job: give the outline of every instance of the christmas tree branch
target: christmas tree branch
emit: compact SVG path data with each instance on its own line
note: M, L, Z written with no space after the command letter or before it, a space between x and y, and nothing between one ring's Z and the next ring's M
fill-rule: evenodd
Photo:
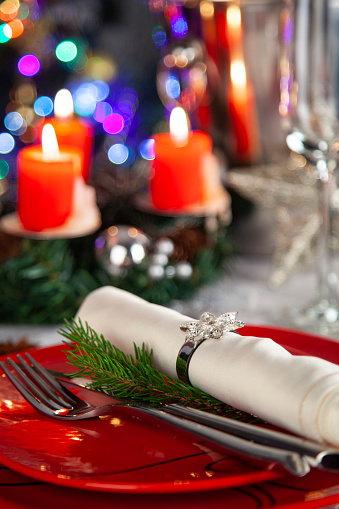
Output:
M103 336L99 336L88 324L84 325L79 321L66 322L65 328L60 330L60 334L70 342L71 349L65 352L69 363L78 369L71 375L75 377L86 377L91 379L90 388L110 394L117 398L159 407L164 404L174 403L195 408L213 413L251 422L259 420L222 402L210 395L179 380L172 379L159 371L152 363L152 352L148 353L143 345L141 349L134 344L135 356L127 355L109 342Z

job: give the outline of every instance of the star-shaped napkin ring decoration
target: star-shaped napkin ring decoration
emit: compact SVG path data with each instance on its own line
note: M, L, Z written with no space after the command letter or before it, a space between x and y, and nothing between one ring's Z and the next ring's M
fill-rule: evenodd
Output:
M228 312L216 317L212 312L204 312L198 321L193 321L187 322L179 326L182 331L186 333L185 341L178 354L176 365L177 374L179 379L191 385L188 374L189 363L193 354L198 346L207 339L211 339L216 340L221 338L225 332L230 332L243 327L245 323L236 319L238 312Z

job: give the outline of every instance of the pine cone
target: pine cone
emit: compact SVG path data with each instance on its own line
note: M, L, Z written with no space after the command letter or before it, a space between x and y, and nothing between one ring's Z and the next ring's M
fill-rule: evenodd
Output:
M177 229L167 234L162 236L172 241L174 246L174 250L169 259L173 262L183 261L187 261L193 263L198 253L201 249L207 245L207 241L206 236L202 230L198 228L184 228L180 229Z

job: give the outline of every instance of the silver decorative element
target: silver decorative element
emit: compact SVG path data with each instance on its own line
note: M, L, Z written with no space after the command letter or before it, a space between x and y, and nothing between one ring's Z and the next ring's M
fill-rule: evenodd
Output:
M135 265L139 265L143 263L146 256L150 253L151 243L150 238L143 232L139 229L133 226L123 225L112 226L100 233L95 242L95 255L97 260L108 274L123 277L129 268Z
M275 288L282 286L292 275L301 270L316 259L317 238L320 226L320 220L317 208L317 181L312 172L310 172L304 157L291 152L289 157L280 164L275 164L252 166L249 171L244 167L229 171L227 175L227 184L237 192L254 203L261 208L268 209L276 224L274 244L275 248L272 261L272 271L269 281L270 285ZM334 226L336 233L334 239L338 237L338 222L336 213L334 219ZM338 212L338 207L332 203L333 208ZM339 245L337 241L336 250Z
M216 317L212 312L204 312L200 317L199 321L191 321L180 325L180 330L186 333L185 342L192 341L196 344L206 339L220 339L224 332L230 332L245 326L244 322L236 319L238 312L228 312Z

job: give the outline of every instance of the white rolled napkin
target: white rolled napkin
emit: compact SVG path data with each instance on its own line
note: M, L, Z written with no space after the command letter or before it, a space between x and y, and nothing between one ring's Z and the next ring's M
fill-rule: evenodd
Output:
M192 385L237 408L257 416L273 424L314 440L339 446L339 366L319 358L308 356L294 356L271 339L240 335L227 331L219 340L205 340L194 353L190 361L189 376ZM140 347L144 343L148 351L153 350L153 363L159 370L172 377L176 377L176 362L179 351L185 340L185 333L178 329L180 325L193 319L168 308L149 303L134 295L114 287L107 286L94 291L85 299L74 319L80 318L83 324L87 322L89 326L127 354L134 354L133 342Z

